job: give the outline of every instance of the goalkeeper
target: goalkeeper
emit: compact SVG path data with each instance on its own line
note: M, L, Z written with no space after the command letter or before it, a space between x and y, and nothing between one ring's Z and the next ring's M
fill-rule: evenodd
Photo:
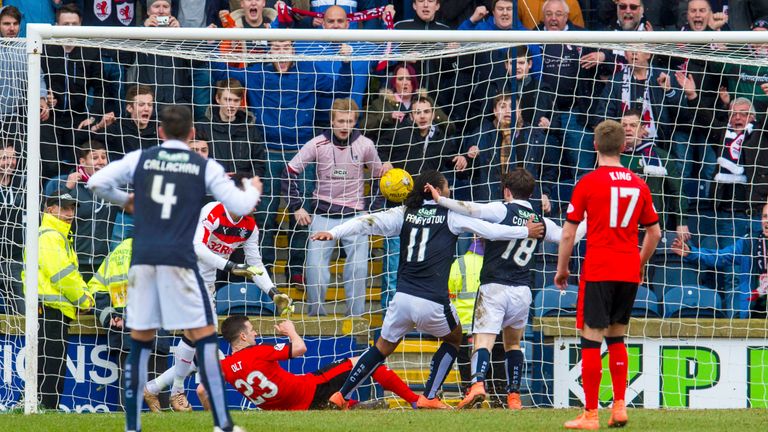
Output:
M232 354L221 361L224 378L250 401L262 410L310 410L328 408L330 395L338 391L351 372L359 357L355 357L334 362L314 372L301 375L292 374L281 367L279 362L302 356L307 350L306 345L291 321L286 320L275 326L276 333L289 337L289 343L269 344L256 344L257 333L247 316L234 315L227 318L221 325L221 335L232 346ZM384 365L380 365L374 371L371 377L386 390L393 392L416 408L416 402L419 398L394 372ZM204 409L209 409L209 402L204 387L198 385L197 392Z
M210 294L209 298L213 303L217 270L228 271L234 275L252 278L253 282L275 302L277 313L290 306L292 300L285 294L279 293L263 266L259 248L258 230L253 216L245 216L238 218L232 216L220 202L212 202L203 207L194 239L194 246L200 274ZM172 383L171 396L171 406L174 411L190 411L191 407L184 392L184 381L189 374L195 370L193 362L196 350L193 343L183 336L175 350L175 365L157 378L147 383L144 392L144 398L150 410L154 412L160 412L158 394ZM241 246L245 249L246 264L236 264L228 259L234 250ZM241 183L240 174L233 177L237 185Z

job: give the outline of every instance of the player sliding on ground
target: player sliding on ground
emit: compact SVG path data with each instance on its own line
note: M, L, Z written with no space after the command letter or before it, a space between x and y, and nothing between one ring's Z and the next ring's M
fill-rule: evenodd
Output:
M274 301L278 314L285 308L290 306L291 300L287 295L278 292L263 265L259 247L259 237L255 219L250 215L238 217L230 213L221 202L214 201L204 206L201 212L194 238L194 245L199 271L213 303L215 295L216 270L224 270L238 276L251 278L256 285ZM197 369L194 362L195 344L183 335L174 352L174 366L147 384L144 390L144 399L152 412L160 412L161 408L158 394L172 384L170 400L172 409L176 411L189 411L193 410L185 395L184 382L187 376ZM229 260L232 253L241 245L245 252L246 264L237 264ZM244 177L236 174L233 179L237 185L241 185ZM211 306L215 313L215 303ZM214 324L218 320L214 316Z
M255 339L258 335L248 317L240 315L229 316L221 325L221 336L229 342L232 348L232 354L221 361L224 378L244 396L261 410L311 410L328 408L328 398L339 390L359 358L355 357L334 362L314 372L302 375L295 375L283 369L278 362L300 357L307 351L306 345L291 321L284 321L275 326L276 333L289 337L289 343L271 344L257 344ZM373 379L386 390L391 391L415 407L418 396L388 367L381 365L373 373ZM207 394L203 386L199 385L196 390L205 409L209 409Z
M447 179L437 171L429 170L419 175L403 206L386 211L358 217L334 228L328 232L318 232L311 237L315 240L332 240L359 234L391 236L400 235L401 249L397 285L398 289L391 302L385 316L380 336L376 343L363 354L339 392L335 393L330 400L337 407L345 409L351 395L396 348L404 336L413 329L444 339L432 359L430 373L424 394L417 401L417 408L445 409L450 407L436 397L457 356L462 332L456 311L449 299L448 280L458 237L460 233L469 232L490 240L509 240L541 237L544 233L544 225L528 219L525 226L499 225L468 217L438 206L425 188L427 184L435 185L445 197L450 195Z
M603 339L607 342L614 400L609 427L623 427L628 421L625 403L628 363L624 337L639 284L643 278L643 270L658 244L661 233L649 188L643 180L620 164L620 155L624 149L625 135L621 124L607 119L594 129L595 146L598 153L598 168L581 179L575 186L568 209L559 250L558 268L554 283L562 290L568 286L569 265L577 228L586 215L588 235L577 309L577 326L581 331L582 377L585 399L585 410L578 418L564 423L567 429L599 429L598 398L602 372L601 347ZM646 230L641 249L638 255L638 225L644 226Z
M522 408L520 396L520 384L523 372L524 358L520 344L529 313L532 296L530 287L532 259L541 241L535 238L519 240L486 242L482 269L472 325L473 349L471 364L472 384L465 398L459 403L458 408L470 408L479 406L487 396L484 382L490 366L490 353L498 334L502 329L507 373L507 403L509 409L518 410ZM501 182L504 201L485 204L460 201L441 196L438 190L430 185L426 186L437 204L457 213L495 223L511 226L524 226L531 214L537 222L543 220L545 228L544 241L559 243L561 236L561 228L551 220L536 213L528 200L535 189L535 178L524 168L518 168L512 172L502 175ZM581 223L577 241L586 233L586 225Z
M183 106L168 106L161 112L158 134L164 141L161 145L128 153L123 159L112 162L89 179L88 186L96 195L133 213L135 217L135 228L127 295L126 326L131 329L131 344L125 368L125 407L127 431L140 431L141 393L147 378L148 359L153 348L156 329L184 330L187 338L195 342L202 382L211 394L215 431L243 430L234 425L227 408L218 355L218 344L214 324L214 317L208 292L199 275L193 241L198 216L208 191L234 213L244 215L252 211L260 198L261 182L257 177L243 183L244 190L237 188L218 161L205 159L190 150L188 143L195 135L191 110ZM135 195L126 193L123 189L127 184L134 187Z

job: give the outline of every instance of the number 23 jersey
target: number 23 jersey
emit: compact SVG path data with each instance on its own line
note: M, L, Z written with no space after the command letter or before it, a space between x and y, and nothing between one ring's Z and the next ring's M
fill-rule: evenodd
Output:
M582 279L592 282L603 281L640 282L640 258L638 246L638 225L649 226L658 223L658 216L653 206L650 190L643 180L626 168L602 166L583 177L575 186L566 216L568 223L579 223L587 216L587 242Z
M313 400L316 386L313 380L304 375L295 375L285 370L280 366L279 361L288 360L291 356L291 344L281 344L274 345L256 345L239 351L227 357L221 361L222 371L226 381L257 406L266 410L307 410Z

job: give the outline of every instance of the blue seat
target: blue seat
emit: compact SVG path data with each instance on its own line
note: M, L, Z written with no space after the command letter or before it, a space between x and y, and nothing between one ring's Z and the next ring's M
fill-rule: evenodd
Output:
M275 306L267 294L264 293L259 287L252 283L231 283L220 288L216 293L216 313L221 316L236 314L254 316L275 316Z
M664 296L663 317L668 318L721 318L725 316L722 307L722 301L716 290L701 286L686 286L682 287L674 287L667 290Z
M553 285L547 286L538 293L534 301L534 315L538 317L559 316L557 317L570 316L576 316L578 296L578 287L574 285L568 285L567 289L561 292L557 287Z
M656 294L646 287L641 285L638 289L634 304L632 310L632 316L636 317L653 318L657 318L661 317L659 310L659 303Z

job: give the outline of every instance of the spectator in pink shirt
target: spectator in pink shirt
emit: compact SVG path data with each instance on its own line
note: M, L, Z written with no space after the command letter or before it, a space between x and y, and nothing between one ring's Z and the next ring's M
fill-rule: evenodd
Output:
M288 164L283 185L283 194L288 196L288 210L292 212L299 225L309 225L312 232L326 231L364 212L368 208L364 194L364 184L366 180L365 166L369 167L372 177L377 178L391 166L381 162L373 142L354 129L359 117L359 106L351 99L336 99L331 106L331 129L315 137L305 144ZM348 316L358 316L364 314L365 296L365 284L368 267L368 236L361 235L343 239L342 244L346 253L344 277ZM307 279L306 289L310 315L327 315L323 304L330 279L329 264L335 246L333 242L310 241L307 253L306 273ZM316 186L313 196L313 203L309 206L311 213L304 208L299 188L300 174L313 162L316 166Z

